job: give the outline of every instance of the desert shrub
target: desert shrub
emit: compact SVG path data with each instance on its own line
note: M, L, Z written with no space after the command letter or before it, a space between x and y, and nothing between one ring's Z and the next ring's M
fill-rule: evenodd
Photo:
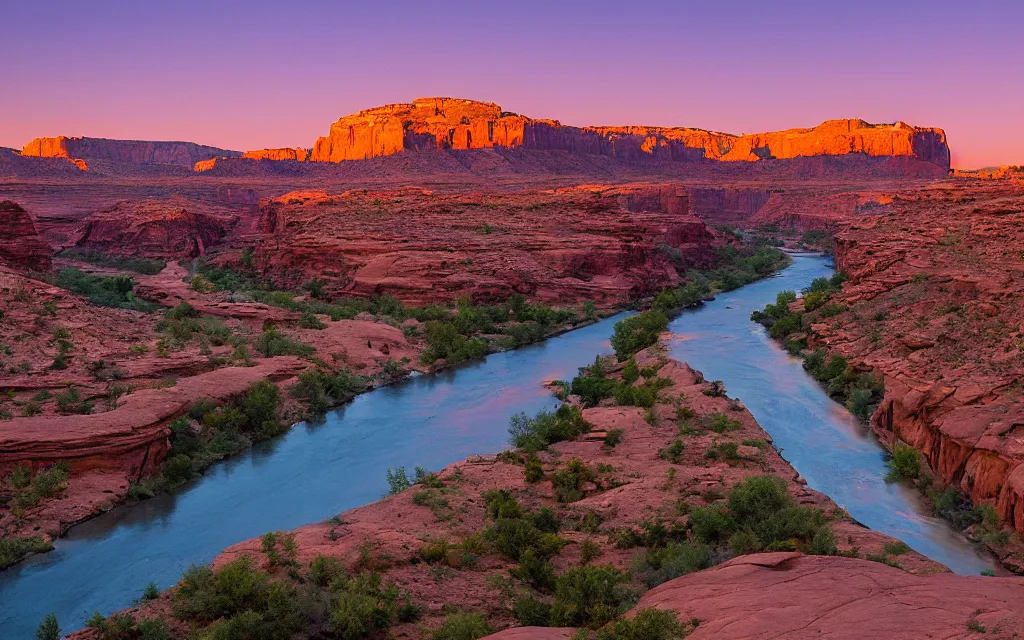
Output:
M228 618L245 610L266 611L270 597L271 583L269 575L254 567L248 556L243 556L224 565L216 571L207 566L191 566L183 575L174 594L174 607L176 615L180 618L207 624L219 618Z
M555 412L541 411L533 418L528 418L524 412L511 417L509 431L511 443L516 447L532 453L545 449L549 445L560 441L571 440L588 431L590 426L582 419L582 413L578 407L562 404Z
M712 557L710 548L703 544L693 544L685 540L664 547L647 550L636 557L633 562L634 570L648 587L653 587L667 581L711 566Z
M510 575L526 583L536 589L548 591L555 585L555 576L554 571L547 557L543 556L533 549L527 549L520 556L518 566L510 570Z
M583 498L582 485L586 482L594 480L595 474L579 457L570 459L566 468L554 473L551 480L556 498L561 502L573 502Z
M641 609L633 618L621 618L611 622L597 631L598 640L676 640L682 638L687 634L687 630L678 619L673 611L652 608Z
M462 334L456 323L445 321L435 320L426 323L424 329L427 346L421 357L422 361L426 363L431 363L439 359L443 359L449 364L454 364L483 357L490 349L485 339L477 337L470 338ZM468 318L468 314L460 310L463 315L460 322L458 314L455 319L468 331L474 329L476 325L473 320Z
M891 458L888 460L887 464L890 470L885 477L886 482L894 482L904 479L915 479L919 477L921 465L919 452L911 446L897 442L894 447Z
M320 369L309 369L300 375L297 383L288 390L294 398L305 400L311 414L317 416L323 415L330 407L347 401L366 388L366 383L361 377L353 375L346 370L341 370L335 373L326 372Z
M855 388L850 391L846 405L852 414L862 421L866 422L871 415L873 409L875 394L869 389Z
M405 467L398 467L394 469L389 468L386 472L387 476L387 481L389 485L389 495L394 495L400 493L413 485L409 479Z
M910 547L904 542L900 540L893 540L895 541L888 542L884 544L883 549L884 553L891 555L901 555L911 550Z
M612 429L607 432L605 437L603 440L603 444L610 447L614 447L623 441L624 431L621 429Z
M67 249L59 253L60 256L93 264L100 266L130 271L146 275L156 275L166 267L166 263L161 260L105 254L94 250Z
M163 474L167 479L171 488L180 485L194 477L191 457L182 453L169 458L163 470Z
M317 316L309 312L304 312L300 318L299 325L301 328L321 330L326 329L327 325L322 322Z
M621 375L622 381L626 383L631 384L640 378L640 371L634 358L630 358L623 369Z
M60 271L55 280L55 285L87 298L94 304L101 306L114 307L143 311L151 311L155 309L156 305L142 300L136 299L133 294L135 283L131 277L122 275L114 276L94 276L88 275L77 269L71 268L65 268Z
M254 348L265 357L291 355L303 357L312 355L315 351L313 347L292 339L281 333L275 328L271 327L263 332L253 343Z
M739 430L742 426L742 422L738 419L730 418L725 414L717 413L707 414L701 418L701 423L705 428L720 434L729 431Z
M477 640L494 632L493 628L488 624L484 615L479 613L461 612L446 616L440 627L431 633L431 640Z
M0 571L16 563L27 555L35 553L43 553L49 551L53 548L51 544L45 542L41 536L22 537L8 536L0 537Z
M55 398L59 412L68 413L86 414L91 413L92 409L91 403L82 399L81 394L76 387L68 387L68 388L56 394Z
M583 371L571 381L570 393L580 397L584 405L590 407L597 405L602 399L613 397L620 385L617 380L605 377L602 371Z
M43 620L38 627L36 631L36 636L37 640L60 640L62 631L59 625L57 617L54 613L49 613Z
M525 477L526 481L531 483L540 481L544 477L543 467L540 459L535 456L530 456L526 461L524 467Z
M485 536L494 546L496 550L508 559L518 562L527 550L532 550L538 557L550 557L558 553L564 543L557 535L545 533L536 528L531 521L521 518L499 518L485 529Z
M523 518L526 513L518 501L508 490L501 489L499 490L489 490L485 491L481 494L484 499L487 513L492 520L505 519L516 519Z
M588 565L569 569L557 577L555 589L555 602L550 611L550 622L552 626L601 626L621 614L633 596L632 592L627 588L630 578L629 574L621 571L610 565Z
M616 323L611 343L619 360L623 360L642 349L650 346L656 343L661 333L667 329L668 320L661 311L647 311L632 316Z
M681 462L682 455L685 447L681 439L676 438L669 446L658 450L658 458L677 464Z

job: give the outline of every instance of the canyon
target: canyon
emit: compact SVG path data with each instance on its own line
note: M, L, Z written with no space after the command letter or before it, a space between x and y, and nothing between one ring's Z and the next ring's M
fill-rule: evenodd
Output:
M937 481L996 511L1004 542L988 545L1007 570L1024 571L1024 425L1020 421L1024 191L1016 167L950 174L950 151L942 129L844 119L805 129L735 135L682 127L570 126L505 111L497 104L452 98L425 98L344 115L312 145L238 152L194 143L39 137L19 151L0 149L0 519L0 539L39 541L11 562L49 546L74 525L166 489L167 473L189 436L209 444L263 382L276 389L273 415L213 458L233 455L367 391L570 331L625 308L657 306L660 291L701 291L688 305L730 289L730 272L772 247L829 249L847 280L830 300L840 311L799 328L807 346L846 357L855 371L880 375L885 392L868 425L886 447L913 446ZM693 637L744 637L751 633L855 638L853 620L876 620L876 637L899 637L895 623L947 637L983 626L996 638L1021 632L1019 578L953 576L945 567L854 521L831 498L808 487L745 407L656 344L634 356L645 380L662 380L650 408L570 396L588 430L539 451L472 456L384 499L278 535L276 544L256 539L230 546L212 565L217 572L245 557L268 580L298 588L313 561L344 567L347 576L372 568L422 607L417 621L400 621L391 630L401 637L423 637L444 623L452 607L482 613L498 636L569 637L593 619L552 627L530 626L510 595L530 588L541 603L552 604L555 591L518 576L522 566L476 539L496 525L481 491L506 490L529 515L553 510L564 549L547 557L555 575L599 563L624 572L666 545L618 543L665 529L673 545L696 544L692 509L726 509L729 493L757 475L778 478L795 506L818 509L836 548L815 556L813 536L745 547L710 541L714 560L643 593L624 621L651 607L673 612ZM175 614L173 589L127 613L136 619L164 618L177 635L209 625ZM556 484L576 458L590 471L576 500L560 500ZM65 473L57 491L31 496L37 477ZM194 457L186 475L190 482L215 461ZM726 415L740 425L720 433L705 422ZM606 358L607 375L620 381L625 363ZM542 482L527 482L523 473L539 464ZM425 560L423 548L442 546L441 559ZM868 583L879 587L864 601L855 596ZM73 637L105 638L94 628Z

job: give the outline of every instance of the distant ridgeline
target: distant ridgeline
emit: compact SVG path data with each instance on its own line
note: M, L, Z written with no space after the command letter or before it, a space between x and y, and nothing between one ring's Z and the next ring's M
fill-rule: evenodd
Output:
M944 176L950 169L950 152L942 129L917 127L901 122L893 124L872 124L856 119L827 121L813 128L754 134L735 135L682 127L625 126L619 127L580 127L563 125L555 120L536 119L509 112L492 103L441 97L417 99L411 103L386 105L346 116L332 124L328 135L319 138L311 148L280 148L238 152L186 142L123 141L92 138L38 138L25 146L18 158L63 158L88 171L94 161L142 166L187 167L199 172L220 169L225 162L235 170L278 162L287 167L307 162L330 163L377 158L405 152L448 150L517 149L606 158L628 163L640 161L687 162L760 163L766 161L850 156L891 162L886 171L928 176Z

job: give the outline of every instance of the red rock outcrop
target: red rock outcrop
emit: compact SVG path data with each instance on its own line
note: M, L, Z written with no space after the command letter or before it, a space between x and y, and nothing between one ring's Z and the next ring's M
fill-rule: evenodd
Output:
M86 217L77 231L74 247L112 254L180 259L198 257L205 254L209 248L221 242L236 221L229 211L205 205L179 197L163 200L122 201L112 207Z
M990 634L981 637L1012 638L1024 633L1021 605L1024 601L1024 587L1019 578L966 577L949 574L914 575L876 562L843 557L807 556L797 553L765 553L738 557L709 570L693 573L662 584L643 595L633 611L651 607L674 612L681 621L700 620L690 640L762 639L781 638L796 640L828 638L835 640L903 640L909 638L975 638L971 631ZM550 635L519 634L525 640L554 637Z
M14 267L37 271L46 271L50 269L52 251L48 244L42 239L32 218L20 205L11 201L0 201L0 262L6 262Z
M271 149L252 150L246 152L241 155L242 158L260 160L282 160L305 161L309 155L309 150L302 148L277 148Z
M835 239L837 266L850 277L836 301L849 307L849 311L811 326L814 340L885 377L885 397L872 419L872 426L886 442L896 438L917 448L940 479L967 493L974 502L992 504L1001 518L1024 534L1024 399L1018 390L1024 367L1024 186L1008 182L959 180L921 189L888 194L889 204L881 215L845 221Z
M31 156L91 160L102 160L139 165L172 165L192 168L198 161L220 156L238 156L240 152L186 142L121 140L94 138L60 136L53 138L35 138L22 149L22 156Z
M943 130L914 127L901 122L890 125L869 124L861 120L831 120L813 128L737 136L687 128L631 126L621 127L565 127L557 121L534 119L502 111L497 104L450 98L422 98L408 104L394 104L367 110L340 119L332 125L328 136L317 139L309 160L323 162L366 159L405 151L439 149L476 149L496 147L519 147L538 150L556 150L634 160L646 158L676 161L714 160L755 162L760 160L855 154L916 159L934 165L939 176L949 170L949 151Z
M479 299L504 299L516 292L553 303L590 299L610 304L647 294L678 282L679 277L662 245L679 250L681 257L699 263L705 259L714 237L703 222L689 213L685 190L657 185L629 185L617 187L590 186L530 193L447 195L414 188L388 192L350 191L334 195L311 191L290 193L261 203L260 231L265 234L257 246L257 261L279 280L300 283L313 278L325 279L332 293L366 295L386 293L412 304L443 302L467 293Z

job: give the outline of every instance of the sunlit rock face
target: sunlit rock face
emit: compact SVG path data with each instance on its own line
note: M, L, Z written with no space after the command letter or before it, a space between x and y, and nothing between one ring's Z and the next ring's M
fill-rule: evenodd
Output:
M516 147L608 156L623 159L652 159L675 161L717 160L754 162L769 159L789 159L807 156L860 154L884 157L904 157L933 164L941 173L949 170L949 150L942 129L915 127L902 122L891 124L871 124L861 120L831 120L813 128L736 136L697 129L637 126L613 127L572 127L553 120L539 120L504 111L497 104L450 98L423 98L407 104L391 104L344 117L333 124L328 135L317 140L309 160L324 162L365 159L411 150Z

